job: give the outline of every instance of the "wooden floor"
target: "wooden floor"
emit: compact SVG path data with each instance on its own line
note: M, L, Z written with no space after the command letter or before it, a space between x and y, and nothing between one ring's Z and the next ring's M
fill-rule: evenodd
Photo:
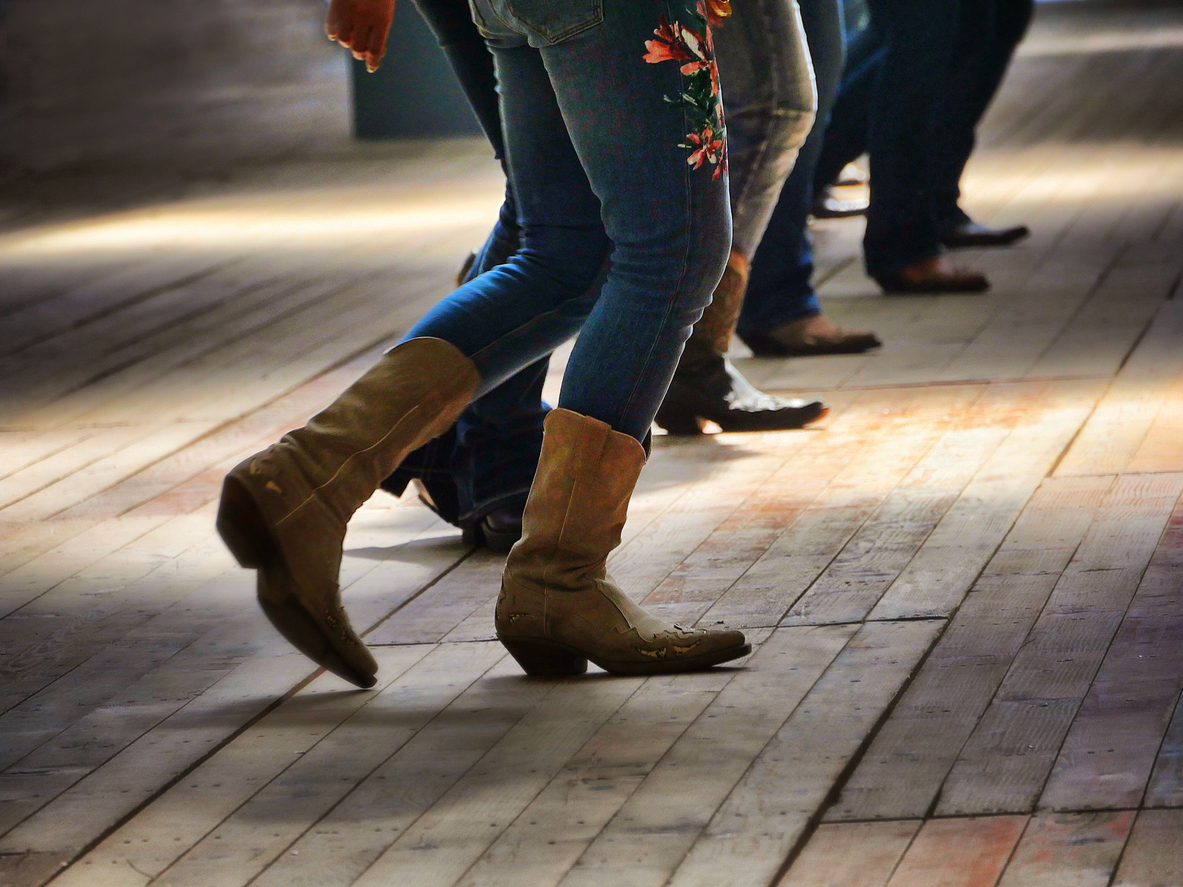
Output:
M1183 413L1183 8L1065 3L1044 6L990 119L966 183L967 205L981 221L1031 223L1034 236L1013 250L964 256L995 281L987 296L883 298L860 272L858 219L820 225L824 310L842 323L876 329L888 344L873 356L740 362L755 381L774 388L825 394L833 412L813 431L657 440L611 568L635 597L665 616L745 627L758 646L748 661L695 676L526 680L490 635L500 558L471 550L415 500L376 495L351 524L342 576L347 604L381 664L378 687L363 693L319 672L277 638L253 604L253 575L234 566L211 523L222 473L330 400L442 293L462 254L480 239L498 202L498 169L475 142L368 149L352 159L243 170L220 182L178 185L167 200L127 192L121 212L110 182L49 187L50 205L4 206L0 280L0 885L159 885L779 885L783 887L1183 886Z

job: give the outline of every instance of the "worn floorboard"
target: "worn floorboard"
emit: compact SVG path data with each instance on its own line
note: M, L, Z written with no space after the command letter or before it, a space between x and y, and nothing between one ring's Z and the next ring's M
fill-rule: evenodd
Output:
M219 181L130 188L119 210L98 180L45 212L6 206L0 241L0 883L6 887L279 887L565 885L793 887L1177 887L1183 883L1183 586L1183 92L1183 11L1151 1L1041 4L963 180L965 205L981 222L1030 224L1032 236L1010 250L967 250L955 258L990 274L992 290L979 296L883 297L861 270L859 218L816 224L817 282L825 313L846 326L876 330L885 346L870 354L770 361L735 347L734 360L761 387L828 400L830 415L804 432L657 437L610 570L639 602L668 619L743 627L756 647L748 659L698 676L528 680L491 634L502 557L472 549L413 496L377 493L351 521L340 579L351 615L380 662L379 685L362 693L319 671L279 639L253 604L253 576L235 566L212 527L222 477L231 466L322 408L449 287L460 258L484 237L504 185L485 145L472 141L366 147L348 157L240 169ZM570 345L556 351L545 392L555 400Z

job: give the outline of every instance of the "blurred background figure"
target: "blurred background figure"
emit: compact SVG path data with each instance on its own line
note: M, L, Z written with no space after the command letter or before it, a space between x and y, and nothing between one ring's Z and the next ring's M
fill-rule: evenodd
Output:
M1028 234L1025 226L996 230L975 224L959 206L959 180L974 146L976 127L999 86L1033 13L1033 0L868 0L870 20L859 58L865 69L879 68L877 75L852 71L850 106L842 109L843 118L865 116L871 168L871 193L864 247L867 272L888 292L978 292L989 286L984 275L957 268L942 256L942 246L1007 245ZM842 132L857 132L863 128L840 117ZM829 163L829 169L854 148L849 145ZM859 111L860 96L873 96L865 111ZM859 77L876 76L873 91Z
M817 123L802 147L795 167L786 182L763 239L753 259L747 292L736 332L757 356L801 356L865 352L882 344L874 333L844 330L823 316L811 282L814 266L807 225L813 200L813 184L826 126L840 86L844 60L844 26L841 0L801 0L800 7L816 79L818 100Z

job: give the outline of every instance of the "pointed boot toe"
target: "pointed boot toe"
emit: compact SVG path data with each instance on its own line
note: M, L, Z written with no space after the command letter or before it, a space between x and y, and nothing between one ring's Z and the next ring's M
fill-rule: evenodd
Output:
M700 670L747 655L751 650L742 632L723 629L682 628L653 616L628 598L606 571L606 556L619 544L629 499L645 460L645 450L635 438L613 431L606 423L559 408L546 417L542 453L523 517L523 535L508 557L495 615L497 637L529 675L554 676L581 674L589 660L610 673L624 675L664 674Z
M242 462L225 478L217 522L218 531L242 567L257 569L257 600L266 617L285 639L315 663L361 688L373 687L378 665L351 624L342 604L337 577L339 558L332 555L333 543L339 547L344 537L344 527L321 526L312 532L323 543L305 550L311 554L314 548L328 548L328 552L304 559L298 549L289 556L274 528L285 521L267 516L285 512L282 490L266 466L268 452ZM293 569L299 570L305 581L301 584L293 577Z
M309 607L307 598L280 560L259 570L257 576L257 600L263 613L280 634L300 652L326 670L366 690L376 684L377 662L353 628L340 600L339 591Z

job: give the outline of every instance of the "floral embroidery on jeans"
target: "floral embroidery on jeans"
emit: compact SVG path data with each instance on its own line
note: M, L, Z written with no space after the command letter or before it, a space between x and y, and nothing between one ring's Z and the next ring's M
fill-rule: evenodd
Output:
M644 61L653 64L669 61L680 62L684 85L682 93L677 98L665 97L666 101L685 108L694 129L679 146L690 150L687 163L696 170L706 164L715 168L712 178L717 179L727 171L726 129L720 96L718 72L710 27L730 11L725 0L699 0L694 16L696 29L686 27L677 21L671 23L663 13L653 39L646 41Z

